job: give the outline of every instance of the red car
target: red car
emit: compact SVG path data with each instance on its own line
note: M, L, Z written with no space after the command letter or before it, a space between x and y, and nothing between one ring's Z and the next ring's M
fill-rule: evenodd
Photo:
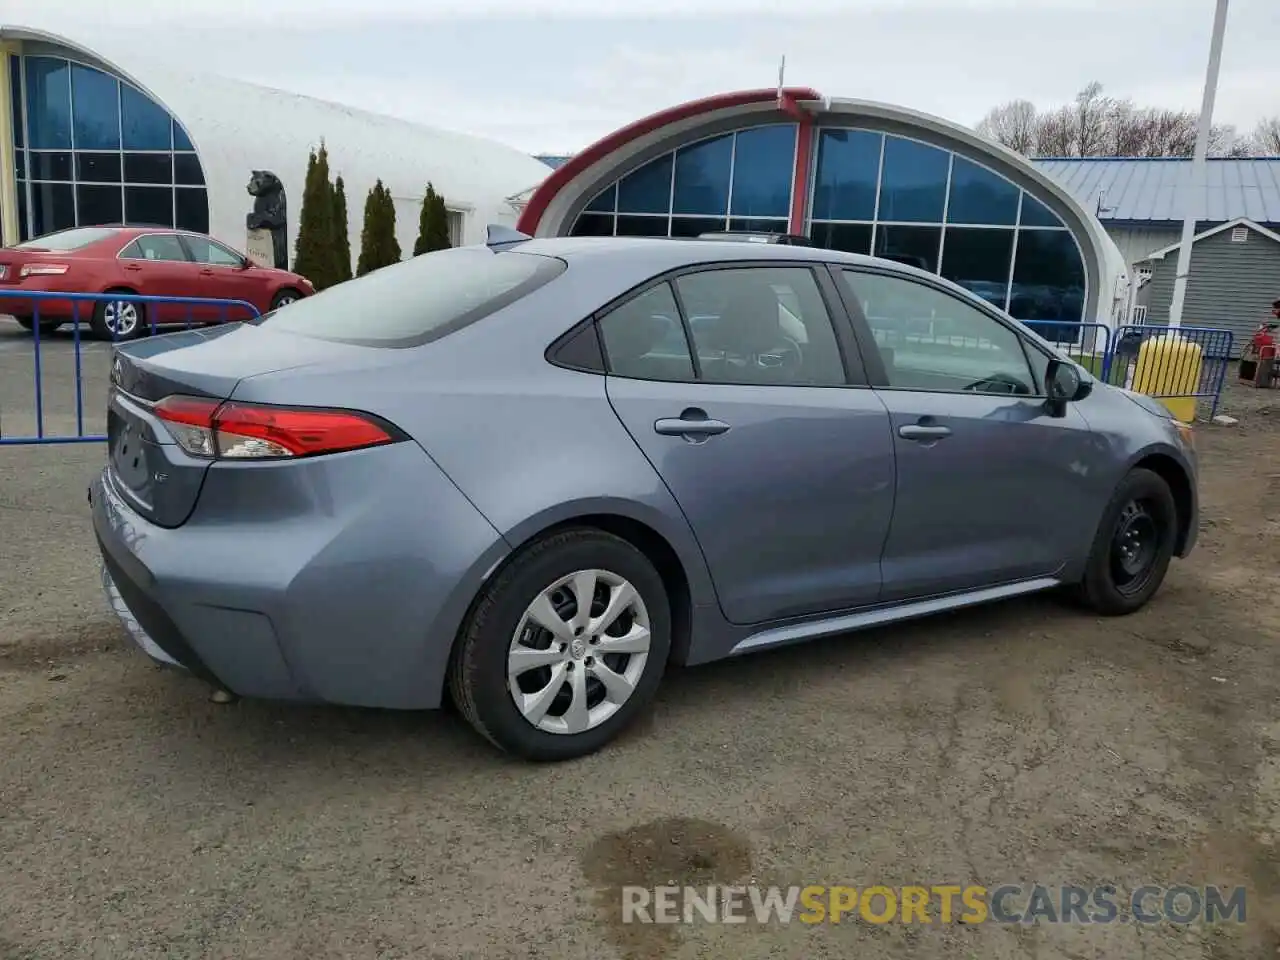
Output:
M244 255L203 234L164 228L93 226L60 231L0 250L0 314L12 314L25 328L33 329L37 302L41 332L50 331L78 316L89 322L95 336L105 339L130 340L154 325L201 324L250 319L254 314L244 307L132 302L97 302L23 298L4 295L10 290L88 293L129 293L147 296L209 298L246 301L263 314L315 292L308 280L288 271L257 266Z

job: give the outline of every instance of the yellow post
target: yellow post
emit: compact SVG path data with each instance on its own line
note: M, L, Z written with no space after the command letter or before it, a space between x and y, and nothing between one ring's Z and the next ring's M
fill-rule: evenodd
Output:
M11 41L0 41L0 244L8 246L19 242L18 202L16 178L16 149L13 133L14 127L12 106L14 98L12 89L10 58L19 55L18 43Z
M1133 391L1155 396L1179 421L1192 424L1196 418L1197 396L1202 368L1202 347L1172 330L1166 334L1148 339L1141 345L1136 362L1131 387Z

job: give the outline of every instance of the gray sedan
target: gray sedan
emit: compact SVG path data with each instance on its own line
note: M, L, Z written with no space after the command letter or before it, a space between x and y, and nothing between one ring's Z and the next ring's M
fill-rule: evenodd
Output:
M1171 560L1192 550L1197 530L1197 480L1190 432L1154 400L1105 385L977 295L908 265L810 248L690 239L510 239L428 254L330 289L253 323L164 335L117 348L109 400L109 463L89 489L105 589L136 641L154 658L191 671L233 695L402 709L436 708L450 696L477 731L501 748L531 759L566 759L598 750L647 707L669 664L688 665L1060 587L1103 615L1138 610L1157 592Z

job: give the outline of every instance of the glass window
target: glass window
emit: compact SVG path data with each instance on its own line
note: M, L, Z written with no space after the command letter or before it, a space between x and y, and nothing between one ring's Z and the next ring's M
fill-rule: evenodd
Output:
M785 219L771 219L755 218L751 219L737 218L730 218L728 226L729 231L742 232L776 234L785 234L789 232L789 221Z
M21 59L17 56L11 55L9 58L12 126L15 145L19 150L25 146L21 104Z
M940 271L942 276L959 284L1001 309L1005 308L1014 240L1014 230L947 227Z
M823 248L843 251L858 254L867 255L871 254L872 226L867 224L824 223L816 222L811 225L811 238L816 245Z
M612 236L614 232L614 218L612 214L583 213L579 215L570 233L571 236Z
M27 152L23 149L17 149L15 152L15 174L18 179L24 179L26 176L26 158Z
M1074 325L1082 320L1085 274L1080 254L1073 237L1068 231L1024 230L1018 232L1017 248L1010 299L1009 313L1019 320L1034 321L1054 321ZM1037 332L1051 340L1074 341L1079 328L1071 327L1061 330L1046 329L1036 326Z
M17 181L17 192L18 198L17 205L19 229L19 242L28 240L31 236L28 214L27 184L23 181Z
M121 155L117 152L112 153L76 153L76 180L97 183L121 183Z
M819 136L812 218L816 220L828 219L845 220L873 220L875 212L877 183L879 175L882 135L866 131L822 129Z
M878 217L879 221L942 223L950 154L935 147L898 137L887 136L885 142Z
M72 154L68 152L43 152L29 151L29 178L36 180L47 180L68 181L72 180Z
M79 150L96 150L120 149L120 110L118 84L114 78L100 71L78 64L71 64L71 76L75 148Z
M437 339L495 312L556 278L567 268L559 259L511 251L495 254L482 247L457 247L424 254L383 268L298 301L285 310L268 314L261 322L276 332L285 332L318 339L378 347L410 347ZM369 302L380 305L374 313L368 310Z
M180 229L204 233L209 232L209 217L206 191L202 189L184 188L175 189L175 226Z
M70 184L30 183L33 225L32 233L34 237L40 237L46 234L76 226L73 189Z
M616 234L620 236L664 237L669 235L669 222L667 216L627 216L619 215L617 219Z
M907 264L931 272L937 272L939 248L941 241L941 227L881 226L876 227L874 256Z
M174 182L178 184L195 185L204 185L205 181L200 163L195 154L175 154L173 159L174 169Z
M71 119L70 66L66 60L44 57L29 57L25 58L26 68L27 119L30 141L28 146L35 149L72 149Z
M819 386L845 384L845 374L832 324L812 271L806 267L751 267L711 270L680 276L675 282L686 312L696 347L702 379L715 382Z
M796 128L792 125L770 125L737 132L734 150L731 213L737 217L788 217L790 212L796 136Z
M721 218L687 217L676 216L671 219L670 235L674 237L695 238L705 233L723 232L725 228L725 220Z
M672 208L675 214L712 215L725 215L728 209L730 178L733 150L733 135L728 135L679 149L675 154L674 185Z
M673 159L670 153L649 163L621 179L618 186L618 211L628 213L668 213L670 205Z
M1062 222L1046 205L1024 191L1020 221L1023 226L1038 227L1065 227Z
M22 244L21 246L63 252L78 250L103 240L115 234L116 230L97 228L82 228L78 229L69 229Z
M140 183L169 184L173 182L172 156L168 154L138 153L125 153L124 158L124 183Z
M160 226L174 227L173 188L128 186L124 188L125 196L125 223L137 225Z
M140 259L166 261L188 262L190 259L176 236L172 234L149 234L138 238L122 255L126 257L136 256Z
M123 222L123 202L121 186L115 185L77 184L76 191L78 214L78 224L83 225L119 224Z
M859 302L885 366L889 387L938 393L962 391L993 394L1036 395L1039 391L1017 333L970 304L925 284L904 278L843 270L843 277Z
M127 150L155 150L168 151L172 149L171 133L172 123L166 111L148 97L128 84L121 83L123 148Z
M694 379L692 359L679 312L669 285L664 281L613 309L599 321L599 329L611 375L639 379L685 382Z
M182 126L175 119L173 122L173 139L174 149L180 151L194 151L194 147Z
M191 252L193 259L199 263L224 266L242 266L245 260L244 256L232 251L228 248L206 237L186 236L184 241Z
M962 157L954 156L947 219L949 223L974 224L1013 225L1017 222L1019 189L1001 176Z
M613 184L607 189L599 194L586 206L585 210L595 212L599 212L612 214L615 210L616 199L617 195L617 185Z

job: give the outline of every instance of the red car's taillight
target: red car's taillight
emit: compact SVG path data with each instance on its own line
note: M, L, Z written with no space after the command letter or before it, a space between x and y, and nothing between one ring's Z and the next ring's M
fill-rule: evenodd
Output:
M63 275L69 271L69 264L53 263L29 263L22 266L19 270L19 277Z
M183 396L169 396L155 405L154 414L168 425L179 445L191 455L213 459L276 459L312 456L354 450L393 442L400 438L374 418L357 412L299 407L279 407Z

